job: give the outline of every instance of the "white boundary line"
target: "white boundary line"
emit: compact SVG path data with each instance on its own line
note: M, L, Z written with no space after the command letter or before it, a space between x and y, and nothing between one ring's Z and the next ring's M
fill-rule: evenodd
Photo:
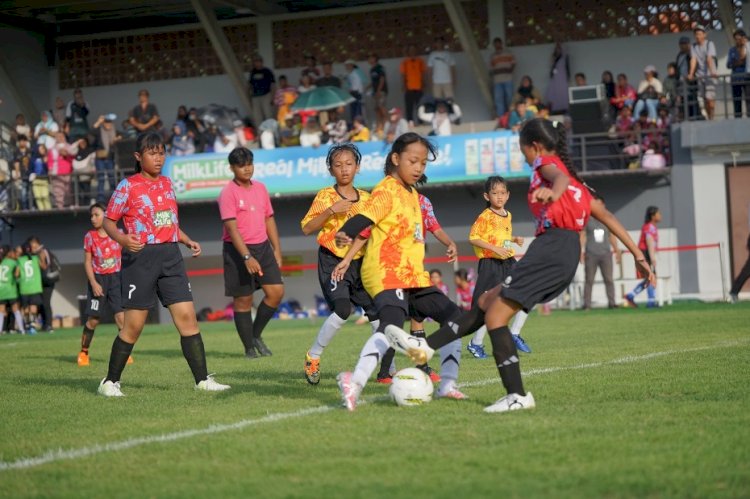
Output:
M61 449L51 450L39 456L21 458L14 461L0 461L0 472L11 470L31 468L59 461L79 459L106 452L115 452L150 444L176 441L193 437L240 430L248 427L329 412L340 408L339 404L304 409L291 412L269 414L261 418L241 420L235 423L214 425L205 428L188 430L158 435L133 438L121 441L72 449ZM633 363L670 355L747 345L748 341L721 343L688 349L660 351L638 356L627 356L607 361L566 366L535 369L522 373L526 377L565 371L588 369L614 365ZM462 387L474 387L499 383L499 378L494 378L459 384Z

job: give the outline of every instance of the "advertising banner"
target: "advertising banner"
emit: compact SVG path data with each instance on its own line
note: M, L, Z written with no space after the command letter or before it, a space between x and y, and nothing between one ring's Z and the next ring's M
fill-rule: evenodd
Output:
M428 185L463 182L480 181L491 175L499 175L505 177L529 177L531 172L520 151L517 134L507 131L480 133L430 138L438 148L438 158L427 166ZM333 183L325 163L327 147L323 146L319 148L301 147L278 148L271 150L253 150L255 168L253 177L266 185L270 194L277 197L287 194L313 193ZM178 201L216 199L223 186L232 178L227 159L227 154L204 153L194 155L168 158L162 173L172 179ZM376 185L383 177L383 168L389 147L383 142L364 142L356 144L362 154L361 169L355 181L357 187L368 189Z

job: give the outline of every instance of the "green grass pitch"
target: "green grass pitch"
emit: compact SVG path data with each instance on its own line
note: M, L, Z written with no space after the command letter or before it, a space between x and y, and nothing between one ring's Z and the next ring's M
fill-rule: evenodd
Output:
M503 395L492 360L474 360L464 351L460 380L470 400L462 402L439 400L418 408L399 408L385 398L388 389L371 381L362 395L366 402L352 414L341 408L335 373L352 369L370 327L347 324L325 352L321 364L323 376L319 387L309 386L302 377L303 355L315 336L320 321L273 321L264 335L274 357L245 361L232 322L202 325L210 372L233 389L223 393L195 392L174 328L148 326L134 352L135 364L126 368L122 382L125 399L105 399L94 394L105 371L115 328L101 326L92 343L90 368L76 366L80 331L63 329L52 335L0 337L0 497L298 497L302 498L611 497L750 497L750 302L736 305L684 303L657 310L557 312L548 317L532 314L523 333L535 352L521 357L526 386L536 397L537 409L501 415L485 415L481 409ZM409 366L402 356L398 366Z

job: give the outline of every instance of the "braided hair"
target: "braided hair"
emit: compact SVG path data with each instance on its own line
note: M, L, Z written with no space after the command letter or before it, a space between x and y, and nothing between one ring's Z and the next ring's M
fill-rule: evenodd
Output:
M347 151L353 155L356 165L359 165L361 161L361 154L357 146L352 143L343 143L332 145L328 151L326 158L326 163L329 173L333 167L333 163L340 154Z

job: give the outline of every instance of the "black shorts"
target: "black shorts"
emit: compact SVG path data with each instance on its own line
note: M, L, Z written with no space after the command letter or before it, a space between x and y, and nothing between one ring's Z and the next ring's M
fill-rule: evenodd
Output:
M517 262L514 258L503 259L487 258L481 258L478 263L477 278L473 295L472 302L475 305L480 296L487 291L504 282L506 278L511 272Z
M461 315L461 309L437 288L432 286L427 288L405 289L391 289L380 292L374 299L375 310L379 314L382 309L388 306L398 307L404 311L405 317L408 316L419 322L423 322L428 316L442 325L449 320L454 320Z
M95 274L96 282L102 286L103 292L103 296L95 297L92 289L90 283L88 284L87 299L86 317L92 317L99 318L102 314L102 308L106 303L114 315L123 311L122 304L121 281L121 272L107 274Z
M545 303L562 293L574 278L580 260L580 243L578 231L552 228L548 230L533 241L525 255L514 267L510 274L505 280L500 291L500 296L518 303L525 310L529 310L539 303Z
M367 315L374 313L374 306L372 298L366 292L362 283L360 274L362 259L353 260L342 280L338 282L332 281L331 276L334 269L342 260L326 248L320 246L318 256L318 278L325 299L330 309L333 310L335 301L344 299L359 307L363 308Z
M190 283L187 277L183 258L177 243L164 243L160 244L145 245L141 251L133 253L124 250L122 254L121 289L122 296L121 305L123 309L150 309L155 303L157 297L164 307L177 303L193 301Z
M35 306L43 306L43 296L40 292L39 294L27 295L20 295L20 302L22 307L26 307L34 305Z
M258 261L263 272L263 276L250 274L242 257L231 242L224 241L223 249L225 296L232 297L250 296L264 285L272 285L283 284L281 272L274 255L272 246L269 241L254 245L247 245L252 257Z

